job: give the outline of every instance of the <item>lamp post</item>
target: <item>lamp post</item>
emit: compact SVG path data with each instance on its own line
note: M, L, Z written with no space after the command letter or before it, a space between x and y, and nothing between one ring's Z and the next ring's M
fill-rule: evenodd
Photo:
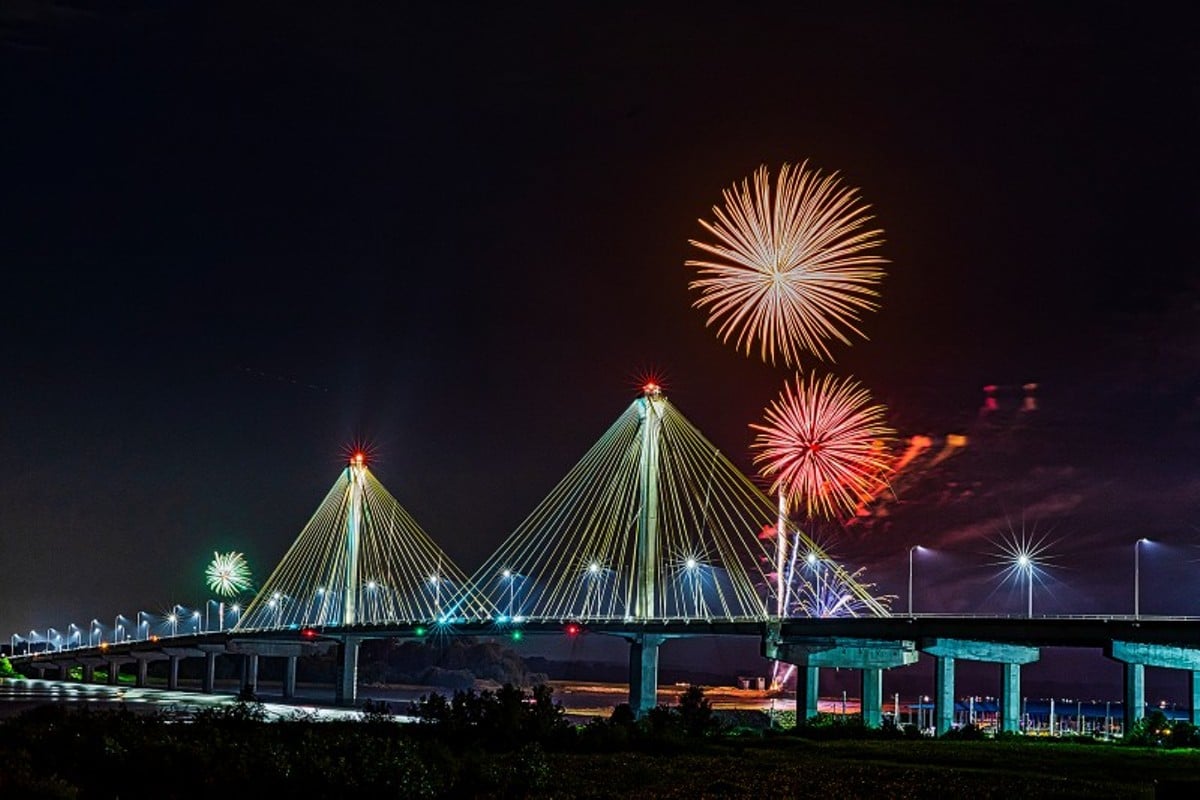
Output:
M192 615L194 622L194 628L197 635L200 633L201 617L199 610L194 610Z
M513 616L514 596L514 576L511 570L505 569L502 574L502 577L508 581L509 585L508 619L511 620Z
M441 582L438 574L430 575L429 582L434 588L434 616L437 621L441 621L441 607L440 603L441 589Z
M698 618L700 615L700 608L702 597L700 583L700 575L699 571L700 565L696 558L692 557L688 557L685 562L685 568L692 584L693 606L693 612Z
M367 604L368 614L371 623L378 623L378 607L379 603L378 592L378 582L371 580L365 585L368 592Z
M1028 585L1028 593L1027 616L1032 619L1033 573L1033 562L1029 555L1025 553L1020 553L1017 559L1017 566L1026 573Z
M102 642L102 631L101 626L98 620L94 618L91 622L91 630L89 634L89 645L93 647ZM94 635L97 641L93 642L93 637Z
M913 575L914 555L915 551L922 549L920 545L915 545L909 548L908 557L909 564L908 579L908 613L911 617L913 613Z
M144 634L142 634L142 640L145 641L149 640L149 616L148 612L138 611L136 616L137 624L137 630L140 634L144 625Z
M178 622L178 616L174 610L167 616L167 620L171 625L171 635L174 639L178 634L177 628Z
M810 550L805 557L805 561L809 569L813 571L814 579L813 585L815 590L813 594L817 616L822 617L826 616L824 588L821 584L822 576L819 557L814 551Z
M1134 619L1140 618L1140 553L1139 546L1143 543L1149 543L1148 539L1143 537L1138 539L1135 543L1134 548Z
M233 604L230 608L230 612L234 613L234 622L232 627L236 626L238 621L240 618L240 604Z

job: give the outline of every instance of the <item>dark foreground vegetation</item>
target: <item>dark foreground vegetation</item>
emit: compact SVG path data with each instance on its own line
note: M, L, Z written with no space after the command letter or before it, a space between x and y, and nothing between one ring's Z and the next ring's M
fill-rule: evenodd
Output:
M763 727L765 717L751 712L719 718L698 688L686 691L674 707L660 707L638 722L624 705L610 716L579 727L569 722L545 686L529 692L508 686L494 692L458 692L451 700L434 695L409 708L422 722L406 725L395 722L384 708L367 706L362 721L323 722L301 715L283 722L267 722L256 703L240 703L184 720L122 711L96 713L46 705L0 725L0 798L193 798L270 791L277 797L470 797L487 798L718 797L805 796L819 793L838 798L995 797L1196 797L1200 785L1200 751L1169 746L1182 731L1163 734L1162 720L1151 719L1138 730L1139 745L1020 739L984 740L969 728L954 739L930 740L896 729L869 730L853 722L821 717L785 733Z

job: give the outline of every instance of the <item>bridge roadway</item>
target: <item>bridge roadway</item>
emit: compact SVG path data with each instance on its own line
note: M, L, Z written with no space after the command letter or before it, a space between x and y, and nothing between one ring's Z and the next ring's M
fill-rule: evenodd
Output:
M815 715L821 668L861 669L863 722L877 726L882 720L882 671L915 663L923 652L935 661L935 729L940 735L953 726L955 660L991 661L1000 668L1000 728L1007 731L1020 731L1020 666L1037 660L1043 647L1097 648L1124 666L1124 713L1126 730L1144 715L1144 668L1148 666L1187 670L1192 723L1200 725L1200 617L1062 616L1018 617L934 615L925 614L886 617L713 620L661 620L641 622L617 620L526 620L509 624L488 620L462 620L451 623L417 622L211 632L12 656L13 667L42 675L48 667L57 669L65 680L69 668L81 665L85 682L92 682L96 666L107 666L109 682L114 683L123 664L136 663L138 685L145 685L149 662L168 660L168 688L178 688L178 664L182 658L205 657L203 691L213 692L216 658L221 655L242 656L244 685L256 689L259 657L279 657L285 660L284 697L294 696L297 658L337 650L335 696L340 704L352 705L356 701L358 648L362 641L387 638L415 639L442 636L504 636L517 629L528 635L565 635L568 624L577 624L582 632L622 637L630 643L630 705L639 715L657 703L658 649L668 639L710 636L759 637L765 657L797 665L797 716Z

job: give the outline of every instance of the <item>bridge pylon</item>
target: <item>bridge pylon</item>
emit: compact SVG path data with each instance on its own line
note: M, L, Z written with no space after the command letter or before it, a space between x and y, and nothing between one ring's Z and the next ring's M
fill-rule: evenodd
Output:
M236 630L312 627L366 627L402 623L448 623L464 619L492 619L496 609L486 600L469 591L467 577L375 477L361 452L353 455L329 492L240 618ZM452 594L456 601L448 605L444 599Z
M643 390L643 395L635 401L641 428L638 476L639 513L636 534L636 595L633 617L642 620L656 619L657 614L656 602L658 575L659 463L659 448L665 402L658 384L649 383Z

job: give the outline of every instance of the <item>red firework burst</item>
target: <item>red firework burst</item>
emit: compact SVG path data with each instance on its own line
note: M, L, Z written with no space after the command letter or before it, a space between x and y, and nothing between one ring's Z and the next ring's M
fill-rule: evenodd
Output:
M859 503L870 499L891 464L887 444L895 432L885 425L886 408L873 403L867 390L851 378L840 380L830 376L806 379L797 374L794 388L786 383L782 394L764 411L766 425L750 424L758 432L752 446L759 451L754 457L762 476L772 480L771 493L783 492L791 509L803 508L808 517L832 517L853 512Z

